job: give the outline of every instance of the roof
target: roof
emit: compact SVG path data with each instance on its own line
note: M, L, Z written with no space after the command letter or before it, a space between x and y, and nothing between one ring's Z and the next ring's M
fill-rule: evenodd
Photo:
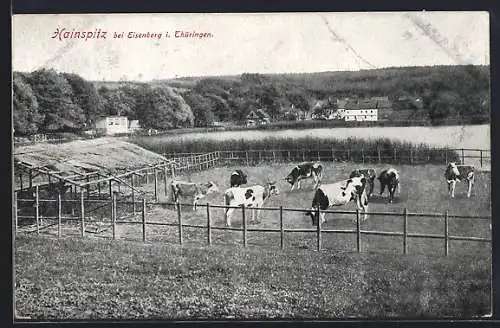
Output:
M392 106L391 102L388 100L378 100L371 98L373 99L364 99L359 101L353 100L348 100L344 107L346 109L372 109L391 108ZM339 108L341 108L340 105Z
M271 117L262 109L257 109L253 110L250 110L246 116L247 119L256 119L254 118L263 119L268 119Z

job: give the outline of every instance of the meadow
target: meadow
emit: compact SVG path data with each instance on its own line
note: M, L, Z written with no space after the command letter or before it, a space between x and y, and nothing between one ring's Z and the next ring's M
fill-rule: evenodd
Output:
M32 238L24 236L16 238L15 269L16 278L15 299L18 315L28 317L33 320L104 319L153 320L169 320L322 319L350 318L367 319L394 318L417 319L442 318L472 318L490 314L490 267L491 258L485 255L474 256L458 255L445 258L428 255L401 255L302 250L290 249L283 251L265 249L217 246L211 247L183 247L172 245L105 240L90 238Z

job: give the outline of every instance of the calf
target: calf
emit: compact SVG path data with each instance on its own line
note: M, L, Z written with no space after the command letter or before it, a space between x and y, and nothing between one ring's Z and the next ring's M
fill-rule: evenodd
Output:
M290 192L294 189L295 184L297 184L297 190L300 189L300 182L302 179L313 178L315 185L315 190L321 182L322 176L323 166L319 163L307 162L303 162L292 169L292 170L285 179L285 180L291 184Z
M367 209L368 211L368 199L365 188L366 186L366 178L362 177L353 177L353 178L330 184L325 184L320 186L316 189L312 203L312 207L310 211L306 212L306 215L311 217L313 225L317 225L314 213L317 207L318 208L323 211L331 207L344 205L355 200L359 210L363 209L364 216L363 221L368 218ZM326 222L325 217L325 213L321 212L320 215L322 223Z
M399 174L398 171L393 168L388 168L390 169L383 170L380 174L378 178L378 179L380 183L380 195L382 195L384 191L386 186L389 192L389 198L388 202L391 204L394 198L394 194L397 187L399 188L399 192L401 192L400 182L399 178Z
M172 200L177 203L179 202L179 197L193 197L193 210L196 211L197 207L197 202L208 194L218 192L219 190L217 186L213 182L209 182L204 184L182 181L172 181L171 186L172 196Z
M243 171L238 169L231 173L230 182L230 186L233 187L238 187L243 184L247 184L247 176Z
M475 177L475 170L473 166L463 165L457 165L453 161L447 165L444 175L447 181L448 187L449 196L454 199L455 193L455 186L457 181L463 181L468 184L468 188L467 197L470 198L472 186L473 186Z
M230 206L240 206L242 205L253 208L252 213L252 222L255 222L255 214L256 210L262 207L265 201L266 201L273 195L279 195L279 191L274 182L270 182L264 186L257 185L248 187L233 187L226 190L224 196L225 205ZM235 208L226 208L225 217L226 226L231 226L231 218ZM259 221L259 214L257 211L257 221Z
M374 180L376 176L376 173L374 169L370 168L371 169L357 169L351 172L349 178L357 177L361 177L363 176L366 178L367 182L366 187L367 185L368 192L367 190L367 195L370 199L372 193L374 189Z

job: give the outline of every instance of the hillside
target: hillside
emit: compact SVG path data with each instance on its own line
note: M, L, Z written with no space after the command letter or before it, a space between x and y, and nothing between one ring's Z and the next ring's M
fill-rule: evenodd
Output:
M430 124L443 124L450 120L456 124L479 123L489 122L490 110L490 79L489 66L460 66L406 67L343 72L298 73L282 74L263 74L245 73L239 76L193 77L151 81L142 83L131 81L87 81L75 74L59 73L52 70L40 70L29 73L14 72L13 85L14 97L13 101L14 127L16 136L63 131L79 132L87 129L102 115L120 115L139 120L144 128L163 130L210 126L217 122L227 122L233 125L244 123L249 112L263 109L272 121L293 121L305 117L323 116L335 110L340 100L347 99L361 102L373 97L388 99L391 111L384 119L388 121L426 121Z

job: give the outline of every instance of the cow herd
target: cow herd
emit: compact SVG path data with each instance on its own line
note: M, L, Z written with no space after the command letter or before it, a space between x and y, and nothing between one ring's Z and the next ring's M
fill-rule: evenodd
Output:
M378 176L373 168L356 169L344 180L332 183L322 184L324 170L322 165L317 162L304 162L295 166L283 180L291 184L290 192L301 188L301 180L310 179L314 180L314 193L310 210L306 211L305 215L311 217L313 226L317 224L315 214L317 210L321 210L319 217L322 223L326 222L324 211L333 207L345 205L352 201L356 203L357 207L363 214L363 221L368 218L368 204L375 187L375 178L379 180L380 188L379 194L381 197L387 187L388 195L387 203L392 203L397 189L401 193L400 173L394 168L383 169ZM266 183L262 185L241 186L247 184L248 175L243 171L239 169L232 172L230 176L230 187L223 192L224 205L228 206L225 210L224 218L226 226L230 226L233 213L236 207L243 206L253 209L251 222L260 222L258 209L263 207L264 203L274 195L280 194L275 181ZM213 193L219 190L213 181L203 184L199 184L191 182L173 181L171 187L173 201L178 202L180 196L187 197L193 197L193 207L195 211L197 202L208 194ZM445 175L448 185L449 196L453 199L456 182L463 181L468 184L468 190L467 197L470 197L472 186L474 182L474 167L449 163L445 170Z

